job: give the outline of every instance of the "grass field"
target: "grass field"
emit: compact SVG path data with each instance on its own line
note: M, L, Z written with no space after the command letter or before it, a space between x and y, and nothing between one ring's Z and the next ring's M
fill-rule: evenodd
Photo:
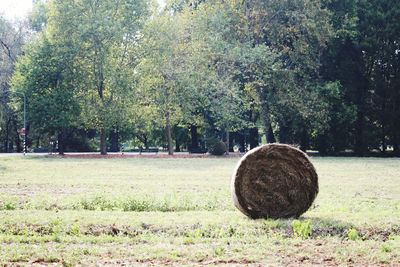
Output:
M37 157L17 158L0 158L0 264L22 265L26 264L101 265L260 265L385 265L400 265L400 159L352 158L313 158L320 180L320 192L313 207L298 220L250 220L233 207L229 187L231 174L238 158L166 159L70 159Z

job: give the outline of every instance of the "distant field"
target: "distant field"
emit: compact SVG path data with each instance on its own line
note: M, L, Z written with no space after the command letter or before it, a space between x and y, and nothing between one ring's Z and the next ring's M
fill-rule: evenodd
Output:
M297 232L298 228L293 229L292 220L250 220L234 208L231 200L229 184L231 175L238 158L165 159L71 159L36 157L0 158L0 264L50 264L55 263L67 265L188 265L297 265L301 264L342 265L400 265L400 159L352 158L312 158L320 178L320 192L313 207L300 218L300 228L311 222L311 236Z

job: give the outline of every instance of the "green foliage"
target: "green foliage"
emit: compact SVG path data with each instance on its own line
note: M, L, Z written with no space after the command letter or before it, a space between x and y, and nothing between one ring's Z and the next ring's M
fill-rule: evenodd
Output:
M223 247L216 247L214 251L214 255L218 257L218 256L222 256L226 253L226 249Z
M22 59L13 80L14 88L28 92L30 113L31 119L34 124L32 128L47 133L62 132L62 128L70 128L75 125L84 128L93 128L101 130L101 149L105 151L105 138L106 130L126 127L126 122L132 89L132 82L129 78L134 64L132 49L136 44L136 37L148 13L147 2L126 0L116 5L114 1L95 2L88 0L80 1L54 1L50 3L37 4L35 8L45 8L46 21L47 25Z
M313 230L312 222L309 220L303 220L305 221L297 220L293 220L292 225L294 236L297 237L304 239L311 237Z
M32 12L29 19L30 19L30 25L32 29L38 32L42 31L45 29L47 22L48 18L49 6L44 0L37 0L39 1L35 1L32 10Z
M228 132L241 135L245 141L258 139L250 131L258 133L257 128L262 128L265 140L299 145L303 149L317 149L323 154L336 154L351 148L360 156L373 149L384 151L391 145L395 153L400 153L399 94L399 42L398 38L400 6L396 1L338 0L200 1L172 0L162 10L155 8L154 3L142 0L102 1L85 0L49 1L35 1L28 25L14 24L0 17L0 56L0 93L5 95L0 108L0 140L6 140L4 150L20 145L16 130L21 127L21 99L7 92L25 92L28 98L29 143L33 140L39 143L52 137L66 141L71 129L97 129L102 154L106 152L107 138L116 132L121 140L139 146L153 144L159 146L167 146L171 154L174 144L188 143L186 138L174 130L197 126L202 140L211 135L220 137ZM25 40L24 55L19 57ZM27 39L28 28L33 37Z
M208 141L208 152L213 155L218 156L224 155L227 151L227 147L225 143L224 142L219 140L212 139Z
M6 152L19 151L18 137L17 130L22 128L22 108L19 108L12 100L21 98L21 95L11 92L11 86L10 81L15 69L16 63L18 59L23 52L23 46L25 41L29 38L30 32L26 25L19 20L11 21L7 20L4 14L0 14L0 144L1 142L0 152ZM15 140L15 148L13 145Z
M0 210L16 210L18 207L18 199L17 199L14 197L0 194Z
M389 253L392 252L393 249L392 248L390 244L383 244L381 248L381 251L385 253Z
M347 234L347 238L350 240L355 241L360 240L360 237L357 230L358 229L352 228L348 230Z
M28 100L27 114L27 118L33 131L29 133L32 137L45 135L52 136L59 139L59 142L63 143L65 132L69 129L80 126L79 121L79 117L81 110L79 104L79 99L76 94L75 85L75 80L76 76L71 69L72 59L73 55L62 50L51 41L46 33L40 33L35 40L25 47L25 55L20 58L17 65L12 80L12 87L17 92L24 92Z
M399 30L400 25L398 20L393 18L399 14L400 6L397 1L329 1L328 6L332 13L332 23L336 36L329 41L328 48L322 58L322 72L324 80L339 81L342 86L342 93L341 102L343 107L333 111L338 120L332 120L329 124L328 132L333 136L328 136L328 145L333 147L337 150L342 150L344 146L353 146L358 155L364 155L370 148L374 147L385 151L388 140L399 140L398 130L394 134L393 129L399 129L396 120L391 120L391 115L398 116L398 110L390 108L397 104L399 99L392 86L397 86L399 79L387 79L396 77L399 70L396 66L398 61L398 44L396 40L394 31ZM348 109L352 110L353 118L348 118L346 114ZM395 141L394 150L400 151L397 145L400 141Z
M4 203L2 208L5 210L15 210L17 207L16 203L11 201Z
M50 228L53 235L52 236L52 240L57 243L63 242L62 241L61 236L63 232L64 228L64 224L62 220L60 219L56 219L50 223Z
M73 224L72 224L69 230L69 234L76 236L79 236L81 233L81 226L79 222L77 221Z
M58 209L63 210L69 209L78 210L105 211L115 211L138 212L160 211L160 212L183 211L189 211L198 209L205 210L215 210L221 207L216 202L218 196L206 195L201 195L195 198L189 195L184 194L179 196L173 195L166 195L163 197L157 197L150 195L143 195L119 197L113 197L98 195L97 194L92 196L82 197L68 201L63 205L58 205ZM49 203L43 203L36 205L33 203L31 204L38 209L49 209L53 204L51 199ZM28 205L20 208L27 208L32 206ZM208 199L202 200L203 197Z

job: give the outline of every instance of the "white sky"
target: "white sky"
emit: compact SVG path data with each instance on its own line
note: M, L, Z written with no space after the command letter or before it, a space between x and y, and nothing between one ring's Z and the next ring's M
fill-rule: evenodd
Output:
M32 0L0 0L0 14L4 15L6 18L11 19L21 18L26 16L29 11L31 11L32 7Z
M23 18L24 17L31 11L32 7L32 0L0 0L0 14L5 16L6 18L11 19ZM165 1L165 0L157 0L160 5L164 7Z
M157 0L158 4L162 7L164 7L166 0Z

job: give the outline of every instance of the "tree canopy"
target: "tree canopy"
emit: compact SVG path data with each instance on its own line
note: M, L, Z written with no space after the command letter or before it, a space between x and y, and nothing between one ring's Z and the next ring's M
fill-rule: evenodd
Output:
M324 155L352 151L358 155L366 155L372 151L400 155L399 31L400 4L395 1L282 0L254 1L242 0L170 1L162 8L151 2L140 0L63 0L37 1L25 27L30 33L21 52L22 43L16 44L6 36L17 29L8 21L0 27L2 84L12 91L25 93L28 98L30 147L44 147L50 138L57 139L59 152L78 150L119 151L123 143L125 149L163 147L170 153L184 149L194 152L203 150L217 140L223 140L230 150L245 151L263 142L277 142L293 144L304 150L313 149ZM0 137L5 143L4 150L19 149L18 136L11 137L11 126L5 129L7 117L13 116L14 125L19 125L21 102L19 98L6 98L0 110ZM18 48L10 54L12 45Z

